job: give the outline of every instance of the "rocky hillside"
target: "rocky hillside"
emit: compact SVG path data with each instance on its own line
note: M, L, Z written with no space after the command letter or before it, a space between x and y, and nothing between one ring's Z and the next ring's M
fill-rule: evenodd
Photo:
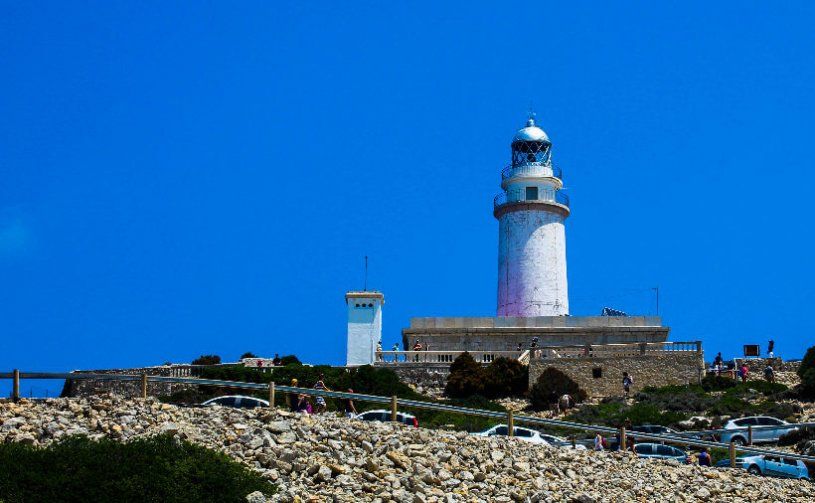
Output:
M167 433L222 451L260 472L281 489L275 499L282 501L403 501L407 502L494 501L754 501L814 501L815 486L806 482L755 477L741 471L682 466L670 462L640 460L626 454L579 452L526 444L516 440L475 438L465 434L419 429L388 423L362 423L333 416L305 416L267 409L241 410L218 408L179 408L151 400L125 400L114 397L84 399L53 399L42 402L0 403L0 440L43 445L68 435L108 436L124 440L139 436Z

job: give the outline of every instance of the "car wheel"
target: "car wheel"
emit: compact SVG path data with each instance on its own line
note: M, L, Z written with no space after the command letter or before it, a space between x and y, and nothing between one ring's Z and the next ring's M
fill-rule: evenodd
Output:
M740 437L734 437L732 440L733 443L738 446L742 446L746 443L744 439Z
M757 465L753 465L749 467L747 471L751 474L754 475L761 475L761 472Z

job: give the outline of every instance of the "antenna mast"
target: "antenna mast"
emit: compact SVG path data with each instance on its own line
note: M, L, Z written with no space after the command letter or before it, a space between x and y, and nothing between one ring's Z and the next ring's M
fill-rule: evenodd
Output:
M368 257L366 254L365 259L365 267L364 286L364 291L367 291L368 271Z

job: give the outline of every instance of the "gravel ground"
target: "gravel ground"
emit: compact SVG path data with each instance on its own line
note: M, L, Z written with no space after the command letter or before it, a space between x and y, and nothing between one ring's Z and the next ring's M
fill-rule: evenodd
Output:
M221 451L261 473L280 488L273 501L507 502L540 501L666 501L815 502L815 486L807 482L750 476L742 470L702 468L662 461L638 459L628 454L562 450L504 438L478 438L462 433L408 427L389 423L364 423L331 415L309 416L268 409L242 410L223 408L179 408L153 400L127 400L112 396L84 399L52 399L41 402L0 403L0 440L42 445L73 434L122 439L166 433ZM249 501L262 501L260 494L253 494Z

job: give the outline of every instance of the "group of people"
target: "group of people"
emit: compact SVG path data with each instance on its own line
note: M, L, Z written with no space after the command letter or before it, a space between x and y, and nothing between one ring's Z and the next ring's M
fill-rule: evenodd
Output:
M735 370L735 377L741 380L742 383L746 383L750 374L750 370L746 362L743 361ZM713 371L720 377L724 368L724 364L721 352L719 352L714 359L713 366ZM771 382L775 382L775 371L771 364L768 363L763 370L763 374L766 381ZM772 352L774 344L771 340L768 347L770 350L770 356Z
M296 398L292 395L286 395L286 400L288 408L293 412L308 413L306 414L324 413L327 409L327 402L323 396L315 396L315 405L312 405L309 395L299 393ZM352 417L358 414L354 403L351 398L346 398L341 400L343 411L346 417ZM325 384L324 379L324 374L320 374L317 381L312 388L316 390L331 391ZM298 379L294 378L290 382L291 387L299 387ZM347 393L354 393L353 389L348 388Z

